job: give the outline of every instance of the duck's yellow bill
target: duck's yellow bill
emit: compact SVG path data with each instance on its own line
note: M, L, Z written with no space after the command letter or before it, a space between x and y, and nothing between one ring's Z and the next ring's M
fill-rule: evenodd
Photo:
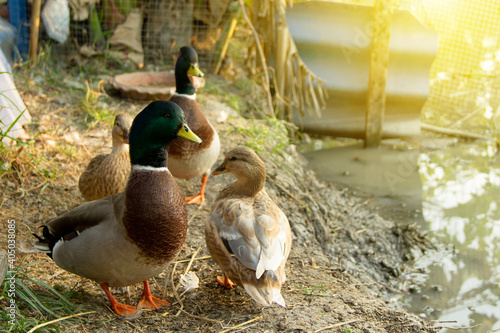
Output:
M199 143L200 143L201 145L202 141L196 134L194 134L186 124L183 124L177 135L178 136L192 142Z
M198 64L192 64L189 69L187 73L193 76L202 77L204 76L204 73L199 69Z

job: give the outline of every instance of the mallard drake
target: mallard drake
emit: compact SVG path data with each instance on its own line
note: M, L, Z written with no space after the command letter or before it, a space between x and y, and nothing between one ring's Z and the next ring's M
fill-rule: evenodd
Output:
M266 172L264 163L252 149L245 147L238 147L228 152L223 162L213 173L214 175L229 172L236 177L236 181L229 184L221 190L212 207L209 217L205 223L205 233L207 247L212 257L222 268L224 276L216 278L220 285L230 288L237 284L241 284L249 295L257 302L265 306L271 306L273 302L285 307L285 302L280 292L281 286L285 281L285 264L291 248L291 231L287 217L268 195L265 189Z
M174 96L169 100L179 105L184 110L188 126L200 137L203 142L201 145L180 140L174 140L170 146L168 163L168 167L174 177L185 179L189 179L202 176L202 183L200 192L196 195L186 197L185 202L189 204L196 204L201 205L204 201L205 186L212 167L217 160L220 150L220 142L218 134L200 108L196 100L196 90L189 76L202 77L203 73L198 67L198 57L196 52L191 46L185 46L180 49L175 68L176 90Z
M86 201L96 200L114 194L122 192L127 182L130 171L129 142L129 132L132 122L132 118L127 114L118 114L115 118L112 130L112 150L110 154L102 154L94 157L80 176L79 181L79 189Z
M167 101L154 101L136 116L131 127L129 140L130 150L131 172L124 192L86 203L49 221L43 228L43 237L39 237L35 245L38 249L47 253L59 267L78 275L96 281L106 293L113 309L119 315L128 316L136 312L136 307L119 303L110 292L108 287L128 286L143 281L144 287L140 304L143 308L156 309L170 303L151 296L148 279L162 272L179 251L184 243L187 229L187 213L182 194L167 167L167 156L169 145L176 136L200 143L200 139L186 125L183 110L175 104Z

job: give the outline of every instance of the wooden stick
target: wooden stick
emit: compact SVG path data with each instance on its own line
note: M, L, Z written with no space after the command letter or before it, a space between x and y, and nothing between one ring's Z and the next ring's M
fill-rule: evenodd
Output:
M463 327L455 327L443 326L439 326L431 327L434 329L444 329L442 328L453 330L458 330L473 329L482 326L482 324L476 324L478 325Z
M184 310L181 311L191 317L198 319L205 320L209 322L220 324L222 327L223 323L224 322L217 320L208 318L200 316L194 315Z
M370 56L370 62L366 117L365 130L365 147L379 147L382 137L382 121L384 116L386 96L386 85L387 71L389 56L390 29L393 9L392 0L376 0L374 9L373 22L374 23L372 37Z
M240 12L240 9L236 10L233 10L230 16L231 19L229 24L224 30L222 40L223 38L222 46L214 72L217 75L220 70L222 63L223 59L224 59L228 49L229 43L234 33L237 23Z
M181 308L180 307L179 313L183 308L183 303L178 294L174 283L174 275L177 264L178 263L175 263L172 269L171 279L171 283L172 289L174 296L179 304L180 304Z
M195 261L200 260L205 260L213 258L209 255L205 256L196 258L194 260L191 258L192 259L187 259L179 260L172 263L179 263L190 262L191 260Z
M30 24L31 29L30 36L30 41L29 58L33 67L35 67L37 63L37 54L39 34L40 19L41 5L41 0L33 0L31 17Z
M42 327L61 321L74 317L76 317L88 314L94 313L97 311L90 311L88 312L80 313L64 317L52 320L38 325L34 327L26 333L31 333Z
M193 262L195 259L197 254L201 251L201 247L199 247L193 254L190 260L188 265L185 270L184 275L186 275L189 271L191 267Z
M297 201L299 204L303 205L304 203L303 201L298 198L285 188L275 181L275 180L268 176L268 177L266 178L272 182L283 191L293 199Z
M184 275L186 275L189 271L195 259L197 254L201 251L201 247L199 247L193 254L190 260L189 259L189 263L184 272ZM180 285L180 281L175 288L178 289Z
M157 281L155 277L151 278L153 279L154 283L158 288L162 294L163 299L165 296L165 294L163 290ZM127 291L129 290L127 285Z
M275 116L274 111L270 89L270 81L269 76L266 59L260 41L258 34L248 16L246 12L245 7L243 0L239 0L242 12L243 17L245 21L252 31L258 51L262 64L263 70L265 77L264 87L266 91L268 106L273 117Z
M330 326L324 327L318 330L314 331L314 333L320 332L326 330L336 328L341 326L346 325L357 322L362 321L362 319L354 319L356 320L352 320L335 324Z
M264 317L262 316L260 316L245 322L232 327L221 331L218 333L223 333L231 331L235 329L240 328L248 324L258 320Z
M357 236L362 233L368 231L366 230L368 229L364 228L362 229L361 229L353 233L354 236Z
M424 123L420 123L422 124L420 125L422 129L434 132L451 136L462 137L460 138L479 140L485 140L491 141L495 140L491 137L481 135L473 133L463 131L440 127Z
M201 247L199 247L192 256L190 261L189 262L189 263L185 270L184 275L186 275L189 271L194 260L197 254L201 251ZM179 296L177 293L177 289L179 288L180 282L180 280L176 287L174 287L176 295L177 295L176 298L178 297L178 301L180 302L181 306L181 307L177 313L176 313L175 317L178 317L179 315L183 310L183 304L181 301L181 297L183 293ZM172 278L172 286L173 284L173 276Z

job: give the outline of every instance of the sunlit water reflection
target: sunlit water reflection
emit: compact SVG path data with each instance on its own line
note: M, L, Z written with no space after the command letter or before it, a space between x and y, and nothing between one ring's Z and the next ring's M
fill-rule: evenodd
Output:
M387 143L378 149L366 150L360 144L339 146L334 148L309 151L305 155L320 178L341 187L348 186L353 194L366 197L382 216L403 224L418 222L436 248L409 265L407 289L413 292L408 296L394 295L393 300L401 302L410 311L430 321L436 320L435 326L466 327L482 324L477 328L460 331L477 333L500 332L500 201L500 157L496 145L488 143L460 143L453 140L426 138L421 149L406 149L400 145L394 147ZM444 329L440 332L454 332L454 330Z
M496 155L496 147L490 144L476 145L470 144L420 154L418 163L422 182L423 198L423 215L431 239L437 244L447 245L435 253L422 258L416 263L415 268L426 268L426 275L413 277L426 281L421 292L405 298L404 301L408 309L430 320L455 321L462 326L482 325L469 332L485 332L500 330L500 202L500 156ZM443 326L457 326L448 323Z

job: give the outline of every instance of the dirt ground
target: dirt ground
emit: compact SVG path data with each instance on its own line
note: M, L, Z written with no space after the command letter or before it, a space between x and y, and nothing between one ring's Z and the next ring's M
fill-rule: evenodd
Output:
M62 332L237 332L438 332L435 328L415 315L388 306L390 293L411 293L412 287L404 281L408 263L430 246L418 231L381 218L366 201L319 181L307 167L307 161L298 153L295 145L276 146L271 138L259 138L262 133L251 136L249 128L270 126L267 120L250 120L243 118L219 98L200 92L199 101L221 136L222 150L220 157L232 147L262 140L268 144L259 153L266 163L268 191L288 217L293 231L293 246L287 265L287 281L282 291L287 307L263 307L254 302L240 286L229 291L217 285L215 279L220 269L209 256L205 246L203 225L215 196L232 178L227 174L208 178L205 206L188 206L189 224L187 242L176 260L169 269L151 281L153 295L171 301L172 306L155 312L145 311L136 319L124 321L110 310L106 296L95 283L59 269L49 258L33 250L31 232L36 232L45 221L84 202L77 188L78 177L92 156L111 150L110 118L90 127L83 121L78 101L71 95L48 89L40 91L31 84L19 89L33 119L30 134L43 133L36 137L29 158L22 150L10 149L2 153L2 168L7 171L1 177L0 220L16 219L17 230L18 262L42 261L32 266L32 274L63 292L71 292L70 301L76 304L74 311L79 317L57 323ZM123 112L135 115L145 106L146 102L133 102L103 95L99 97L112 114ZM178 277L188 269L200 278L199 289L183 295ZM130 304L137 304L143 285L126 288L113 290L119 301ZM201 179L179 180L180 187L187 194L197 193ZM23 314L37 316L41 322L55 318L49 316L42 318L25 306ZM2 232L6 232L6 223L1 223ZM35 286L34 293L45 293Z

